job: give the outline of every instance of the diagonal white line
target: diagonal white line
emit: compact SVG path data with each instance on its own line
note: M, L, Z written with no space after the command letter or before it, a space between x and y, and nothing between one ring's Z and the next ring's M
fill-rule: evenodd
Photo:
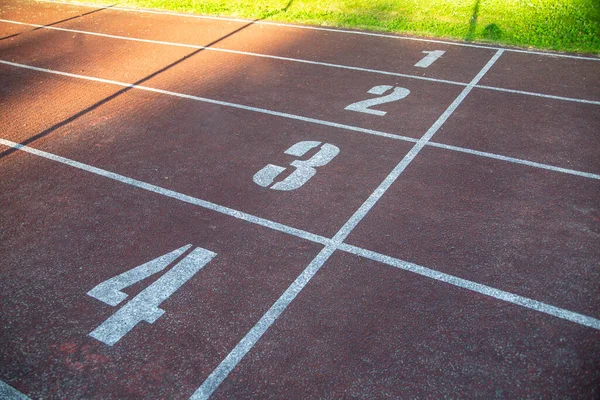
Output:
M336 246L336 249L367 258L391 266L403 269L424 276L459 287L471 290L500 300L509 302L600 330L600 320L504 291L491 287L443 273L379 253L343 243ZM69 159L6 140L0 138L0 144L12 147L19 150L76 168L129 185L181 201L203 207L216 212L305 239L315 243L329 245L332 241L324 237L290 227L257 217L243 218L249 214L221 206L149 184ZM318 257L303 273L301 279L286 292L286 296L294 297L316 271L314 271L320 261ZM326 257L326 253L321 256Z
M320 269L354 228L366 215L412 161L479 81L498 59L504 51L499 49L495 54L431 127L398 164L379 186L344 225L340 229L333 238L331 243L326 245L321 251L272 306L250 330L208 377L191 397L192 400L208 399L264 334Z
M441 272L412 263L347 244L341 244L337 249L343 251L411 272L442 282L450 284L454 286L466 289L503 301L514 304L550 315L585 326L600 330L600 320L541 302L508 292Z
M236 54L254 57L270 59L336 68L377 74L391 76L396 76L410 79L421 80L460 86L466 86L466 83L454 81L395 72L330 63L322 62L286 57L228 49L164 41L136 38L79 30L50 26L0 19L0 22L14 24L37 27L40 28L88 35L129 41L163 45L228 53ZM474 85L480 89L490 90L551 99L572 102L588 104L600 105L600 101L553 95L484 85Z
M0 144L16 149L88 172L119 182L181 201L198 206L245 221L266 227L317 243L327 244L331 241L328 238L282 224L246 213L174 191L131 178L86 164L7 140L0 138Z
M300 276L286 291L281 298L287 298L291 302L323 264L333 253L337 249L366 257L393 266L457 286L477 292L497 299L515 304L561 318L583 325L591 327L596 329L600 329L600 320L579 314L520 296L506 292L487 286L442 273L420 266L343 243L343 241L352 230L368 212L385 191L392 184L395 179L389 184L384 181L378 190L383 188L380 194L374 194L371 206L361 207L349 221L342 228L334 238L333 243L328 239L299 230L256 217L257 221L250 218L241 218L233 215L240 212L187 196L178 194L183 197L172 196L173 192L166 189L157 190L152 189L157 187L96 168L87 166L92 170L85 169L90 172L94 173L127 183L137 187L204 207L254 223L284 232L313 241L327 245L311 263ZM428 133L433 129L433 132L426 138L427 134L419 140L407 156L411 159L402 167L398 168L402 162L397 167L390 175L396 171L396 179L425 145L431 145L437 147L474 154L537 167L544 168L560 172L572 173L574 172L581 175L598 179L598 175L585 173L526 161L458 147L428 142L435 133L452 112L451 110L446 116L442 115L443 121L436 127L437 121ZM459 104L473 87L478 87L486 89L505 91L537 96L566 100L584 102L594 104L600 104L600 102L568 98L557 96L542 95L535 93L475 85L472 83L465 88L466 92L458 102L454 108ZM73 166L82 169L83 164L75 162L64 162L65 160L72 161L58 156L48 157L49 153L42 152L10 141L12 147ZM244 342L246 346L255 344L260 338L264 332L255 331L251 331L240 343ZM233 362L232 370L247 352L243 353L232 351L224 361L228 361L231 365ZM271 313L267 321L270 326L285 308L281 302L277 308L275 313ZM392 74L400 76L413 77L409 75L390 73L375 70L361 69L350 67L350 69L355 69L372 72L388 74ZM390 134L378 136L392 137L414 142L415 140L411 138L404 138L397 135ZM129 87L133 87L147 89L153 91L169 93L166 91L161 91L157 89L138 87L135 85L123 84ZM278 57L272 57L290 61L305 62L305 60L289 59ZM345 68L345 66L339 66L334 64L320 63L316 64ZM333 123L338 127L349 129L345 125ZM465 84L449 81L442 81L442 82L463 85ZM294 233L288 232L280 227L292 229ZM133 182L126 182L115 177L124 178ZM537 52L519 51L520 52L538 54ZM274 227L264 223L265 221L274 224ZM501 54L502 50L499 50L495 57ZM10 145L3 142L10 142L0 139L3 144ZM245 52L229 51L237 53L244 54ZM241 215L254 217L241 212ZM284 117L286 113L277 113ZM212 208L206 206L208 204L216 207ZM553 54L539 53L545 55L551 55ZM196 398L197 391L193 397ZM481 70L480 75L484 76ZM298 232L299 232L305 235L299 235ZM203 392L198 395L203 396ZM307 61L309 64L314 62ZM203 48L201 45L197 48ZM251 53L246 53L247 54L256 55ZM190 97L185 94L184 97ZM211 48L206 49L217 50ZM72 76L75 74L67 74ZM207 204L197 203L202 202ZM181 45L191 47L193 46ZM195 201L188 201L192 199ZM213 392L211 391L207 396Z
M503 53L503 50L498 50L495 54L469 84L450 105L438 119L408 153L372 194L338 232L334 237L333 241L341 244L349 234L371 209L418 154L466 97L475 86L494 64Z
M359 67L294 58L257 53L214 47L155 40L121 36L94 32L42 25L2 19L0 19L0 22L5 23L36 27L44 29L67 32L114 39L153 44L204 50L242 55L254 57L272 59L314 65L364 72L374 73L384 75L395 76L407 78L461 86L466 86L466 83L454 81L400 73L396 72L372 69Z
M336 28L329 28L269 21L256 21L255 24L294 28L299 29L321 31L345 34L386 38L429 43L435 43L460 47L475 48L493 50L498 50L502 47L459 42L455 42L433 39L403 36L365 31L351 30ZM246 23L250 22L250 20L238 18L219 17L215 16L154 10L148 9L132 8L111 6L109 10L115 10L127 12L175 16L199 19L205 19ZM561 53L554 53L539 51L510 48L501 48L505 51L554 57L578 59L596 61L600 61L599 57L580 56ZM52 0L35 0L39 2L73 5L74 6L91 7L98 8L99 4L74 3Z
M0 399L9 400L31 400L30 398L11 386L4 382L5 381L0 380Z
M76 168L151 192L209 209L210 210L311 241L317 243L328 245L311 263L281 297L291 302L317 271L334 250L339 250L364 257L394 267L408 271L462 288L470 290L496 299L518 305L589 327L600 330L600 320L518 295L475 282L460 278L385 255L343 243L336 244L332 240L300 230L221 206L149 184L111 172L0 138L0 144ZM253 331L242 339L242 345L229 355L222 363L233 370L236 359L244 356L240 350L258 340L262 334L258 331ZM280 302L278 312L267 315L266 322L272 324L284 308L280 307L286 303ZM199 395L204 395L202 390Z
M139 85L112 80L58 71L21 64L16 63L4 60L0 60L0 64L3 64L25 69L62 76L102 83L167 95L192 100L244 110L286 118L321 125L353 131L365 133L377 136L392 138L416 143L417 139L370 129L323 120L282 112L275 111L258 107L250 106L191 95Z
M256 107L222 101L159 89L117 81L58 71L2 60L0 60L0 64L3 64L19 68L73 78L108 84L151 92L208 103L286 118L326 126L382 137L409 142L417 143L418 139L391 133L344 124L313 118ZM426 145L480 156L549 170L557 172L580 176L588 178L600 180L600 175L596 174L569 169L520 159L461 147L443 144L429 141Z
M385 264L412 272L437 280L474 291L504 301L510 302L593 328L600 329L600 323L597 319L579 314L491 287L443 273L379 253L343 243L338 245L337 249ZM76 168L129 185L201 207L236 218L247 215L242 212L213 204L209 202L152 185L130 178L69 159L0 138L0 144L12 147L19 150ZM249 216L245 221L283 232L313 242L327 245L332 241L323 237L257 217ZM296 293L304 281L313 273L308 269L301 280L290 291L289 295ZM312 269L318 263L313 262ZM284 229L277 229L278 226Z
M501 155L487 152L480 151L462 147L433 142L429 142L427 145L433 147L470 154L482 157L494 159L516 164L526 165L527 166L562 173L578 176L586 178L600 180L600 175L596 174L579 171L550 165Z
M509 93L513 93L522 95L538 97L557 100L573 102L582 103L587 104L600 105L600 101L591 100L575 98L553 95L539 93L519 90L502 88L490 86L482 85L477 85L477 89L483 89L496 91Z

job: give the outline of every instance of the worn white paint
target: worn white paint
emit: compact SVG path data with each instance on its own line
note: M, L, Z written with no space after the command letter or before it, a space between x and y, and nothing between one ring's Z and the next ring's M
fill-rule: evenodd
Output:
M378 97L364 100L348 105L345 110L360 112L375 115L382 116L387 115L385 111L371 109L370 107L400 100L406 97L410 94L410 90L400 87L395 87L387 85L379 85L368 90L368 93L378 95L382 97ZM384 96L385 93L392 89L392 93Z
M330 257L339 247L356 226L360 222L418 154L473 88L498 59L504 51L498 50L494 55L431 127L404 157L354 214L338 231L331 241L311 262L305 269L263 316L202 384L192 396L193 400L208 399L221 383L258 341L274 322L308 283Z
M122 273L99 284L86 294L109 305L116 306L127 297L127 294L123 293L122 290L152 275L161 271L173 262L193 245L190 244L159 257L137 267Z
M0 399L5 400L31 400L30 398L11 386L4 382L5 381L0 380Z
M437 50L433 51L422 51L422 53L428 54L413 66L423 68L427 68L430 66L445 53L445 51Z
M307 160L295 160L289 164L296 169L282 181L274 184L269 188L276 190L288 191L297 189L304 185L317 172L315 168L323 166L329 163L339 152L339 147L326 143L321 147L317 153ZM276 177L286 170L286 168L272 164L268 164L253 176L253 181L260 186L267 187L272 184ZM302 141L293 145L284 152L287 154L300 157L310 150L320 145L322 142L314 141Z
M165 311L159 308L160 304L171 296L177 290L215 257L217 253L201 248L196 248L153 283L146 288L112 315L93 331L89 335L108 345L113 345L134 328L139 323L143 321L153 324ZM121 274L106 281L109 288L119 287L124 281L130 285L146 278L150 275L164 269L168 260L173 260L192 245L188 245L158 258L149 263L144 264L131 270L129 275ZM113 297L108 296L111 302ZM119 293L123 293L117 291L117 298Z

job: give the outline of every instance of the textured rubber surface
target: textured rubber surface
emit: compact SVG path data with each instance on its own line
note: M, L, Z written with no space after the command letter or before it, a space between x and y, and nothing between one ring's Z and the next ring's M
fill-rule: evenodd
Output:
M600 78L598 61L264 24L29 1L0 0L0 201L0 382L32 398L343 398L596 398L600 379L600 203ZM160 271L121 289L127 299L113 307L87 294L98 285L184 246L186 253ZM158 304L139 304L148 286L166 294L170 277L195 250L217 254L184 279ZM128 304L139 305L127 318L141 319L111 346L89 335ZM152 324L140 317L158 309L165 311Z

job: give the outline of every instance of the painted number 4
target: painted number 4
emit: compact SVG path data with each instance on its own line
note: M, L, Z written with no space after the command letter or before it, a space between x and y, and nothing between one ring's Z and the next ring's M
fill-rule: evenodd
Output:
M160 304L168 298L178 289L216 256L214 252L198 247L193 250L177 263L167 272L119 309L92 332L89 335L108 345L114 345L140 322L154 323L165 311L159 308ZM99 284L86 294L114 307L122 302L128 295L120 291L163 270L179 258L193 246L190 244L173 251L111 278Z

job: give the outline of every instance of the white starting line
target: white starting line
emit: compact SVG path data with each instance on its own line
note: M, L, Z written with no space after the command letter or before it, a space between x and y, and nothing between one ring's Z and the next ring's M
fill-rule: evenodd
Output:
M1 60L0 63L19 68L73 78L108 84L162 94L192 100L271 115L340 129L409 142L416 143L417 139L406 136L334 122L256 107L250 106L181 93L118 81L59 71ZM574 170L507 156L482 151L430 141L425 145L430 146L508 162L587 178L600 180L600 175L587 172Z
M423 276L499 300L517 305L581 325L600 330L600 319L595 318L557 307L532 299L448 274L373 251L330 239L283 224L275 222L187 195L92 166L70 159L0 138L0 144L12 148L59 163L150 192L191 204L245 221L326 246L327 252L323 251L284 294L283 299L291 301L308 282L318 269L317 265L326 260L336 249ZM222 365L228 370L232 369L232 361L242 355L238 350ZM244 349L251 343L256 343L251 338L255 336L256 342L262 334L256 336L256 330L252 335L241 342ZM262 331L265 324L269 326L275 321L276 316L271 312L260 326ZM222 368L221 373L214 377L210 386L216 389L214 378L220 377L224 379ZM276 304L277 317L283 311L282 304Z
M600 320L494 288L361 248L343 243L345 239L403 172L425 146L432 146L501 160L594 179L600 179L599 175L565 169L488 153L430 142L433 136L465 98L501 55L504 50L499 49L496 53L424 135L419 140L398 135L253 107L178 93L137 85L46 69L0 60L2 64L31 70L127 87L215 104L359 132L412 142L414 146L363 204L331 239L258 217L134 179L4 139L0 139L0 144L40 157L57 162L122 183L192 204L236 218L324 245L323 249L210 375L193 395L193 399L209 398L221 383L251 349L335 251L339 250L364 257L375 261L490 297L595 329L600 330ZM22 395L0 380L0 390L16 396ZM569 101L590 102L581 100L542 95L546 97ZM494 91L503 89L480 86ZM472 47L491 47L470 45ZM332 30L338 32L347 32L339 30ZM327 30L323 28L310 28Z
M459 86L466 86L467 83L449 80L427 77L411 74L405 74L396 72L365 68L340 64L329 63L297 58L285 57L266 54L242 51L215 47L156 40L122 36L88 31L64 28L3 19L0 19L0 22L4 23L35 27L35 28L66 32L113 39L177 47L226 53L291 62L348 70L413 79ZM482 89L551 99L571 102L600 105L600 101L553 95L498 87L486 85L476 85L475 87Z

